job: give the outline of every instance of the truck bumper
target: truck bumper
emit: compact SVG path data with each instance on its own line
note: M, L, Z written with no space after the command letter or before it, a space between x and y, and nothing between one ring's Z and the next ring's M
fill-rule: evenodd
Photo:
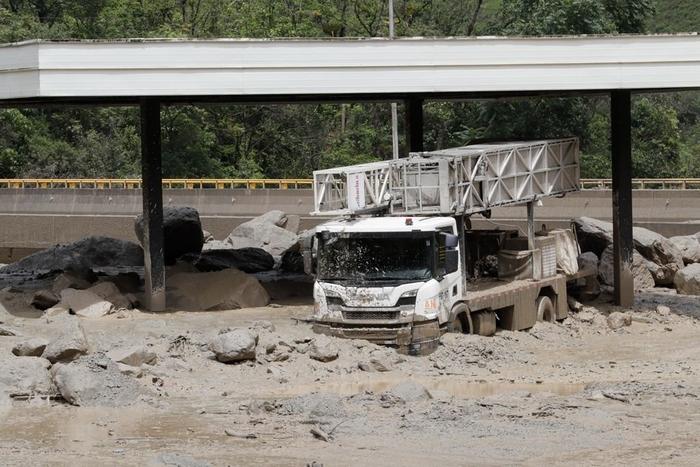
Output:
M313 332L335 337L366 340L377 344L395 347L399 353L411 355L429 355L437 349L441 333L438 320L408 323L393 325L385 325L373 323L354 323L350 324L338 322L317 322L313 324Z

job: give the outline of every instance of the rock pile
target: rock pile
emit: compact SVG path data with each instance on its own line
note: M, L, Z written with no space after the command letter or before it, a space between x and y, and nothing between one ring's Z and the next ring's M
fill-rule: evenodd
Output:
M644 228L634 227L633 234L635 248L632 271L636 290L643 290L659 286L666 287L675 286L681 293L700 294L700 290L685 284L692 284L694 280L700 281L699 271L691 266L700 261L700 233L690 236L666 238L661 235ZM607 285L613 285L612 224L592 218L582 217L574 220L577 235L582 253L578 262L588 264L593 262L592 254L598 258L598 271L601 282Z

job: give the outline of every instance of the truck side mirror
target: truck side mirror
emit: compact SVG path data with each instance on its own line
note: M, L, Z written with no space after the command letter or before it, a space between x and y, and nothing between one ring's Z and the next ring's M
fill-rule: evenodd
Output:
M457 247L459 244L459 237L455 235L447 233L444 233L445 239L445 247L449 249L453 249Z

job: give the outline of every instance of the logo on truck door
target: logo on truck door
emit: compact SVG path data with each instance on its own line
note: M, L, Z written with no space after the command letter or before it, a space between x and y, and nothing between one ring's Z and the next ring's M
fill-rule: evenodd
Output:
M348 209L353 210L363 209L366 205L364 183L364 173L361 172L357 173L351 173L347 174L347 198Z

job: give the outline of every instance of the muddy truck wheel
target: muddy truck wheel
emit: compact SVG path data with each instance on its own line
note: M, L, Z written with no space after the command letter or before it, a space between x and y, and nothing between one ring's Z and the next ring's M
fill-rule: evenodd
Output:
M473 332L472 323L468 308L465 304L456 304L451 314L453 318L448 327L448 331L456 333L469 334Z
M473 333L484 336L490 336L496 333L496 313L492 311L479 311L471 315Z

